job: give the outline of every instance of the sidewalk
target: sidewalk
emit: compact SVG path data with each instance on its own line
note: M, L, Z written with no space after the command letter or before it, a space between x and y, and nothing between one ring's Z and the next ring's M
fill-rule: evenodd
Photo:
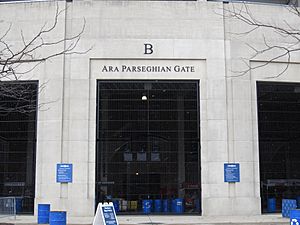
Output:
M289 225L289 218L282 218L281 214L270 214L268 215L246 216L173 216L175 215L165 216L150 215L148 216L144 215L126 216L118 216L118 220L120 225L142 224L146 224L151 225L151 224L160 225L164 224L177 225L221 225L225 224L248 225ZM0 225L4 223L16 224L21 225L35 225L37 220L35 216L17 216L15 221L13 217L7 218L0 218ZM67 224L77 224L88 225L92 224L93 218L89 217L81 217L77 218L71 217L73 218L67 218Z

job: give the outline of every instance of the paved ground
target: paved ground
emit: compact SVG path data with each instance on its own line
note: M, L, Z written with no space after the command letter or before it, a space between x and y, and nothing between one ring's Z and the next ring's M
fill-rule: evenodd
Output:
M150 224L159 225L165 224L170 225L231 225L235 224L236 225L289 225L289 218L282 218L281 214L268 214L270 215L246 216L218 216L214 217L202 216L147 216L144 215L140 216L118 216L118 220L120 225L126 225L143 224L152 225ZM6 224L29 225L34 225L37 223L36 217L32 216L17 216L15 221L13 217L9 218L0 218L0 225ZM88 225L92 224L93 218L89 217L82 217L78 218L67 218L67 224L75 224Z

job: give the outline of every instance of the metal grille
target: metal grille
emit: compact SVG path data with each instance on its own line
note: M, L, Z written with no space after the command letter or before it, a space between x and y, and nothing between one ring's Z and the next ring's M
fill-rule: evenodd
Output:
M33 82L1 82L0 89L1 98L0 99L0 197L12 196L17 197L17 213L33 213L33 207L35 187L35 159L36 137L36 121L37 99L37 94L38 82L31 81Z
M14 197L0 197L0 218L11 217L13 216L16 220L16 198Z
M300 143L300 84L295 83L265 82L257 82L258 125L259 129L259 143L260 165L261 188L262 204L263 212L268 212L267 205L268 199L275 198L277 203L276 208L277 212L281 210L281 200L284 198L292 198L296 199L300 194L300 153L299 149Z
M101 201L108 196L113 199L117 199L126 203L127 207L120 208L123 213L137 213L142 212L142 199L166 199L181 198L185 200L185 212L200 212L199 198L200 194L199 151L199 131L198 82L192 81L126 81L122 82L110 81L98 81L98 105L97 140L97 185L96 189L97 200ZM134 202L134 207L129 206L130 202Z

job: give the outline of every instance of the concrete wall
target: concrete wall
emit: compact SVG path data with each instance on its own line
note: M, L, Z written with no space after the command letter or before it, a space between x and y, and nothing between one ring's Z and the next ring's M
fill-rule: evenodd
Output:
M246 44L263 47L262 30L248 35L240 35L247 27L240 21L223 15L234 5L220 2L190 1L107 1L78 0L70 3L60 2L47 2L0 4L0 25L13 23L13 28L7 38L13 43L20 44L20 29L24 30L28 39L47 21L52 23L57 5L60 9L67 9L60 16L56 31L47 36L53 40L78 34L85 22L85 29L75 51L85 51L92 47L88 53L60 56L40 65L21 79L39 79L41 84L46 82L46 88L40 95L40 102L45 103L46 110L39 111L38 120L36 190L36 203L51 203L54 210L67 210L70 217L79 217L94 216L95 192L96 79L193 79L200 80L200 109L202 208L202 215L251 215L260 214L260 197L256 100L256 80L266 79L266 74L277 73L280 66L284 66L285 62L272 64L236 77L234 71L245 71L244 63L241 58L249 59L252 53ZM99 68L105 64L119 65L123 63L130 65L141 63L167 64L193 64L197 69L195 73L178 74L118 73L103 73ZM291 15L283 6L251 5L255 16L267 21L282 22L282 18L290 19ZM65 184L56 183L56 166L58 162L73 163L74 168L73 183ZM238 162L241 167L241 183L224 183L223 167L225 162ZM299 81L297 74L299 58L295 55L292 65L285 75L270 80ZM252 65L266 61L270 55L266 55L247 61ZM150 55L144 55L144 43L152 43L154 52ZM281 43L284 39L270 35L274 43ZM242 7L237 2L234 7ZM65 47L58 45L57 49Z

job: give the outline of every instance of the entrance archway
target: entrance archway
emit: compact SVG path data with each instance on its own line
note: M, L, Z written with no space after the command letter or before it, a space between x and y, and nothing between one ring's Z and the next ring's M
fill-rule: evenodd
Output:
M102 201L107 198L113 200L117 206L119 213L143 213L145 201L152 205L151 213L200 213L200 165L199 142L199 81L97 81L97 127L96 166L96 202ZM182 204L182 208L174 209L174 205Z

